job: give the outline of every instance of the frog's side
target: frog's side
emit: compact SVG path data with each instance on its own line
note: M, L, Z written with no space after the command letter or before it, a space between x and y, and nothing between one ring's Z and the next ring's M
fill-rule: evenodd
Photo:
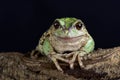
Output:
M77 58L78 64L79 62L80 67L84 67L83 63L82 62L82 56L84 56L86 54L91 53L89 52L93 51L94 47L94 41L87 31L84 24L81 20L74 18L59 18L61 19L56 19L48 31L44 33L40 39L38 46L37 45L36 50L50 58L54 63L58 70L63 71L61 67L59 65L58 60L65 62L70 64L70 68L73 69L74 67L74 63Z

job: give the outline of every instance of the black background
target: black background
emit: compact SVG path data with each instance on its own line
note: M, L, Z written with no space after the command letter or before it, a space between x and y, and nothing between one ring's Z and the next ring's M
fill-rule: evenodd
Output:
M38 0L40 1L32 0L2 0L4 1L0 1L0 52L16 51L25 52L31 51L31 50L35 48L39 40L39 39L43 32L47 30L54 20L54 19L62 17L75 17L80 19L85 23L87 28L89 32L93 37L95 41L96 45L96 49L99 48L108 48L118 46L120 46L120 1L118 0L47 0Z

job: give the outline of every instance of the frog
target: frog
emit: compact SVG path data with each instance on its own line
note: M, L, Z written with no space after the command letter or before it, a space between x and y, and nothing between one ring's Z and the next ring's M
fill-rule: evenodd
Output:
M59 18L55 19L49 29L45 32L43 34L41 37L37 46L37 47L34 49L40 53L34 54L34 53L31 55L36 55L41 54L47 56L54 64L59 71L63 72L63 70L60 65L59 62L60 61L69 64L70 69L74 69L75 62L77 61L80 67L83 68L85 67L83 63L83 58L86 54L90 54L94 49L95 43L93 39L89 33L88 32L85 25L82 21L83 20L72 17L62 17L64 18Z

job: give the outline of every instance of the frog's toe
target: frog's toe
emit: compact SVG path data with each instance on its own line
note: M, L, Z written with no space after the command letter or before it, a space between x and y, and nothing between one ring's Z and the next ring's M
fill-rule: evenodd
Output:
M70 69L74 69L74 63L71 63L70 65Z
M80 67L83 68L85 67L82 61L83 59L83 57L79 55L78 56L78 62Z

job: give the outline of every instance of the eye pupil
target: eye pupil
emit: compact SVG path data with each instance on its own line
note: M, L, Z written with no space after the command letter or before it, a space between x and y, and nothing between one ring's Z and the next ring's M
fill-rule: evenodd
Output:
M61 26L60 25L58 21L55 21L53 25L54 25L55 29L57 29Z
M79 21L78 24L77 22L75 26L76 28L76 29L80 30L82 26L82 25Z

